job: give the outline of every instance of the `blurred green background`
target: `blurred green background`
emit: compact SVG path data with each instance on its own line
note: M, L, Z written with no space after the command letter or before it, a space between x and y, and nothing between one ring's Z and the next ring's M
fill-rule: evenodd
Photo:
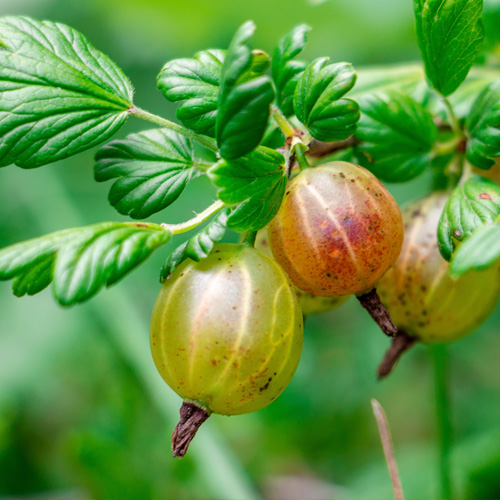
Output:
M264 498L273 500L388 499L393 496L369 399L375 396L385 408L392 430L406 499L438 498L438 460L432 370L428 349L419 345L406 355L388 381L377 382L374 370L389 344L354 299L336 311L308 318L302 360L292 384L276 402L259 413L230 418L214 415L202 428L185 459L171 459L169 442L181 401L162 381L154 368L149 349L148 328L152 306L159 290L158 273L168 249L162 249L119 285L101 293L89 303L66 310L56 305L48 290L36 297L17 299L11 295L9 283L0 284L0 494L1 498L239 500ZM192 56L196 51L213 47L226 47L236 27L245 20L254 19L258 27L253 46L272 52L277 39L294 25L304 21L313 27L304 57L329 56L361 66L418 59L411 0L332 0L327 2L299 0L256 0L249 2L229 0L0 0L0 15L20 14L67 23L79 30L120 65L136 86L136 105L173 119L175 109L156 91L155 78L164 63L171 58ZM453 464L456 499L500 499L500 382L498 360L500 349L500 308L476 333L449 346L452 384L451 399L455 437ZM0 171L0 246L64 228L103 221L124 219L107 204L108 185L94 183L92 172L94 150L65 161L28 172L11 166ZM213 199L213 190L205 180L196 180L176 204L152 220L174 222L184 220ZM405 186L388 186L401 203L423 196L431 183L426 176ZM498 0L485 4L492 13L487 22L492 34L499 32ZM150 126L131 119L119 136Z

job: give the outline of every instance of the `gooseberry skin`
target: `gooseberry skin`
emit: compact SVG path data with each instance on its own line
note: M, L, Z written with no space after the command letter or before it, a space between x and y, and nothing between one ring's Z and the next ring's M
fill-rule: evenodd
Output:
M417 201L403 209L406 235L400 257L396 263L377 284L377 289L383 303L389 311L395 323L411 336L428 343L449 341L457 339L473 331L491 314L500 294L500 281L498 277L498 270L494 267L482 272L470 272L454 281L448 274L449 264L442 257L438 249L437 234L437 227L444 206L448 198L447 193L436 193L425 199Z
M244 245L218 244L208 257L199 262L188 260L181 264L161 289L153 310L150 336L153 358L159 372L168 385L186 401L192 402L210 413L233 415L253 412L266 406L279 396L289 383L297 367L301 353L303 334L302 314L291 283L277 263L263 253Z
M303 313L305 316L313 314L317 314L329 311L339 306L348 300L350 296L336 297L324 297L310 294L301 290L294 285L294 289ZM262 229L258 231L255 243L255 248L261 251L273 259L273 255L269 245L267 229Z
M400 252L403 240L403 227L401 213L395 200L375 176L362 167L348 162L335 161L302 171L289 184L280 210L269 226L270 245L274 256L297 287L311 294L323 296L341 296L368 292L396 260Z

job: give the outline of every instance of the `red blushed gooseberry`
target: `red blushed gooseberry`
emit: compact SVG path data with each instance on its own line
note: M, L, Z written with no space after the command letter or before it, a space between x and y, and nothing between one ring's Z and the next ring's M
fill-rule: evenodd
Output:
M404 235L401 213L395 200L376 177L367 170L352 163L335 161L301 171L289 184L280 210L269 226L269 241L274 256L297 287L310 294L335 297L356 294L385 332L392 335L396 332L386 312L382 311L373 287L396 260L400 252Z

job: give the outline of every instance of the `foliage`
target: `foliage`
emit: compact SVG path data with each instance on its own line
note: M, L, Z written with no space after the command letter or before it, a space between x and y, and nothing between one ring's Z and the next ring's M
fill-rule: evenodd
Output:
M25 17L8 17L0 20L0 90L2 97L0 104L0 135L3 139L0 148L0 167L15 163L22 168L34 168L75 154L103 142L123 125L128 115L127 111L132 105L132 87L130 82L114 63L90 44L85 37L73 29L57 23L36 21Z
M500 213L500 186L490 180L478 176L474 176L455 188L445 206L440 222L438 230L439 245L441 253L446 260L450 259L455 247L455 241L462 241L468 237L476 227L493 221Z
M280 207L290 166L287 159L300 158L312 139L328 142L343 141L353 137L356 158L380 178L392 182L406 182L422 174L431 163L437 176L449 170L449 154L458 150L461 138L439 133L434 122L443 116L427 93L423 96L409 95L403 88L387 88L387 81L366 85L354 100L345 96L355 87L356 73L350 63L333 63L327 58L318 58L308 64L295 60L305 47L309 26L297 25L279 41L271 60L265 52L248 45L256 27L250 20L238 29L227 51L214 49L198 52L193 58L175 59L166 63L157 78L158 87L167 99L178 104L177 115L184 127L134 107L130 82L109 58L96 50L84 36L65 25L11 17L0 22L1 92L6 119L0 122L0 132L6 139L0 149L2 165L14 162L25 168L43 165L101 143L131 115L153 121L163 128L140 132L102 146L96 154L95 179L99 182L114 180L108 199L120 214L144 220L174 203L194 177L207 174L217 189L217 196L228 208L226 226L239 232L256 231L269 223ZM446 97L461 85L476 57L482 37L480 2L440 2L415 0L418 39L429 83ZM488 168L497 154L496 82L490 83L479 96L465 125L470 138L466 147L466 158L481 168ZM451 197L440 226L441 249L448 260L453 250L452 234L461 241L480 223L491 221L495 213L488 216L481 211L489 202L460 203L457 193ZM48 258L24 264L22 276L15 277L14 290L19 293L37 293L50 282L52 261ZM196 142L216 153L216 161L199 160L192 144ZM59 273L55 290L71 289L73 272ZM60 302L73 303L80 296L61 292ZM458 134L459 127L453 114L449 116L449 127ZM465 222L457 219L455 207L465 207ZM170 260L174 264L185 252L177 248ZM38 238L25 244L46 249ZM123 247L124 258L132 258L133 248ZM278 152L261 144L263 140L278 147ZM298 121L294 125L285 118L291 116ZM11 271L2 268L3 275L11 277ZM104 260L101 274L107 276ZM270 116L279 128L270 125ZM70 258L67 265L77 267ZM207 252L192 254L201 257Z

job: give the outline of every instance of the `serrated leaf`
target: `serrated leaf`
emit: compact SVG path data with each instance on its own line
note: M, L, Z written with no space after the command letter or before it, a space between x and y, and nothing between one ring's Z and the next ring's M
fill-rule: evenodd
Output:
M121 223L107 222L89 226L61 231L4 248L0 252L0 280L14 279L13 290L16 295L32 294L37 293L45 288L53 281L54 296L61 304L66 306L87 300L97 293L103 286L110 286L122 278L143 261L157 248L170 240L171 233L160 226L155 224Z
M500 224L495 224L477 227L459 246L452 256L450 267L450 274L456 279L471 270L481 271L490 267L500 260Z
M486 87L477 98L472 107L465 126L469 136L469 140L467 144L466 156L468 161L479 168L488 169L492 167L495 163L494 157L500 156L500 80L496 80Z
M300 78L295 91L293 104L295 113L298 119L309 128L311 135L318 140L326 142L333 142L343 140L353 135L356 130L356 124L360 116L358 103L342 97L353 88L356 80L356 75L351 64L345 63L328 64L330 58L318 58L309 65Z
M261 146L248 155L235 160L228 160L222 159L208 170L208 175L219 189L218 195L219 199L233 208L228 220L228 226L236 231L255 231L265 226L276 214L279 209L285 192L287 177L284 165L285 161L283 155L274 150Z
M163 68L157 78L157 87L170 102L179 102L184 101L177 109L177 118L187 127L200 134L215 137L216 120L220 89L220 83L226 51L213 49L199 52L192 58L176 59L168 62ZM254 49L251 53L251 63L247 71L242 75L241 80L246 81L254 79L267 70L270 64L269 56L263 51Z
M253 22L249 21L242 25L237 32L232 41L223 64L216 122L216 139L222 158L234 159L249 153L258 146L265 132L269 118L270 106L274 99L274 89L268 76L263 75L248 80L248 73L252 66L252 52L246 43L256 30Z
M104 146L97 152L94 173L96 181L101 182L113 179L118 179L113 185L109 194L109 201L121 214L140 219L146 218L172 204L180 195L190 180L197 172L191 142L180 135L166 129L153 129L128 136L123 140L114 141Z
M158 76L157 81L158 88L169 101L175 102L184 101L177 109L177 117L185 126L198 133L215 137L215 129L220 81L225 52L221 50L206 50L196 54L193 59L176 59L169 62L165 65Z
M14 163L23 168L33 168L65 158L103 142L124 124L132 105L133 90L129 81L117 66L106 56L94 48L82 34L66 25L45 21L41 22L25 17L5 17L0 20L0 167Z
M225 233L227 226L227 221L230 208L224 208L202 229L194 236L179 246L169 255L164 264L161 271L161 282L165 281L172 273L178 265L188 258L198 262L209 255L216 243L221 240Z
M55 264L54 277L54 294L57 300L63 305L69 305L87 300L98 292L104 286L111 286L122 278L143 261L156 249L169 241L172 234L158 225L148 225L132 223L110 223L98 224L84 228L80 235L72 239L59 249Z
M472 65L480 52L484 36L483 27L481 19L483 0L414 0L414 7L416 20L417 38L427 77L431 85L444 96L452 94L461 84L465 79Z
M0 281L13 280L12 290L16 296L33 295L45 289L52 281L52 274L54 263L58 249L67 241L76 235L76 230L69 229L9 246L0 250Z
M382 180L390 182L406 182L420 175L431 162L431 151L437 136L437 129L430 114L419 104L409 97L395 91L386 92L368 95L358 100L362 112L356 136L361 142L358 147L362 164Z
M479 176L474 176L455 188L446 204L438 226L438 239L440 252L446 260L450 260L455 247L455 241L462 241L467 237L478 227L491 222L500 214L500 186L492 181Z
M311 28L304 24L295 27L281 39L274 52L272 63L272 75L277 91L277 104L285 116L289 116L294 113L293 106L293 96L299 79L305 69L306 65L303 61L292 60L305 48L307 35Z

